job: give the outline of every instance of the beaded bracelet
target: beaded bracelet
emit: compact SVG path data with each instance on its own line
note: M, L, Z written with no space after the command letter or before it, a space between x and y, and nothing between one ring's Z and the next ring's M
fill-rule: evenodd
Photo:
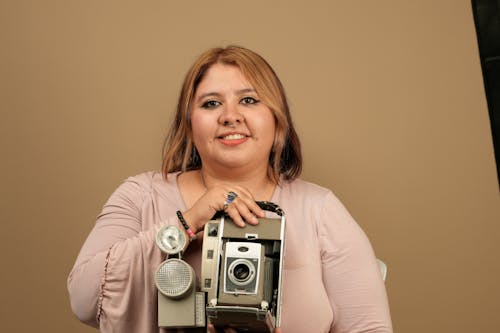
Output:
M176 213L179 220L185 229L191 241L195 240L197 237L197 236L191 229L184 218L181 212L178 210Z

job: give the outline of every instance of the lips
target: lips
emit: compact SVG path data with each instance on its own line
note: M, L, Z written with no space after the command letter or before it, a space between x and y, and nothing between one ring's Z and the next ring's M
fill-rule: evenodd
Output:
M243 143L248 140L248 136L240 133L227 133L229 134L224 134L218 137L219 142L220 142L225 145L231 146L235 146Z

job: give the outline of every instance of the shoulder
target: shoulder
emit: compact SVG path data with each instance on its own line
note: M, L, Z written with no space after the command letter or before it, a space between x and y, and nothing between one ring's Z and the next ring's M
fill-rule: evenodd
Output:
M310 215L320 217L318 214L323 214L327 211L345 211L345 207L335 194L330 189L317 184L302 180L303 179L297 179L287 182L283 182L280 186L281 193L280 197L280 201L285 202L293 210L299 208L304 211L308 211Z
M170 174L166 179L161 172L155 171L147 171L124 179L115 191L113 195L115 197L121 197L129 200L133 202L138 202L144 200L145 198L159 195L163 196L164 195L174 194L178 192L177 183L177 174L175 173Z
M325 196L332 195L332 191L329 189L314 183L309 182L298 178L294 180L290 181L284 181L280 184L282 195L298 200L300 199L317 200L320 198L324 198Z
M177 187L177 182L176 178L178 173L170 173L166 179L161 172L155 171L148 171L126 178L122 183L132 187L134 187L145 192L151 192L157 189L165 189L171 187Z
M121 183L110 196L103 208L102 215L119 211L123 213L138 219L140 218L140 212L144 210L155 209L160 206L170 206L177 207L183 203L178 190L176 174L172 174L165 179L161 172L149 171L126 178Z

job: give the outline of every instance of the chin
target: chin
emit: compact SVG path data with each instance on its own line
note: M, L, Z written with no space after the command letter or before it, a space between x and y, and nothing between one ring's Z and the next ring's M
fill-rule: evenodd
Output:
M267 173L268 155L263 157L262 151L242 152L238 152L234 151L230 153L214 154L211 159L206 159L204 163L207 166L213 165L215 167L223 169L247 169L250 171L254 171L259 168L264 164L267 165L265 169Z
M219 165L223 167L223 168L232 169L244 169L255 170L258 166L262 165L255 160L254 160L246 158L242 159L234 158L226 158L226 159L219 161Z
M246 161L232 160L228 160L230 161L225 161L219 164L222 166L226 168L233 169L237 169L247 167L251 164L251 161Z

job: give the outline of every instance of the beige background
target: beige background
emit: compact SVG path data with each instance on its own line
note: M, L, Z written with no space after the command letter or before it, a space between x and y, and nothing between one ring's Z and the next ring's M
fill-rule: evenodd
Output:
M65 284L67 274L103 203L124 177L159 168L162 137L172 115L183 74L197 55L208 47L237 43L255 50L268 59L284 82L304 149L305 169L302 177L333 189L370 237L378 255L389 264L388 289L395 332L500 332L500 271L499 262L500 204L490 128L483 88L470 2L462 0L296 1L48 1L1 0L0 7L1 211L1 323L3 332L93 332L75 319L70 311Z

